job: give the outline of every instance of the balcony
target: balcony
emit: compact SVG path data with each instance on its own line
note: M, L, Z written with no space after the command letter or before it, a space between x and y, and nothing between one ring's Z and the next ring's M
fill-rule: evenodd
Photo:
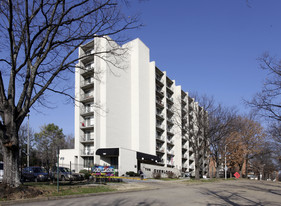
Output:
M184 117L187 113L187 109L186 108L182 108L182 113Z
M165 129L163 125L162 124L158 124L156 123L157 130L158 129L164 131Z
M174 124L173 120L171 119L173 118L167 118L167 123L171 126L175 125Z
M182 136L182 139L183 145L188 141L188 137L186 136Z
M93 116L94 114L94 109L93 108L83 107L80 109L80 115L83 116Z
M161 76L156 74L156 84L160 86L164 86L164 84Z
M85 64L89 63L90 62L94 61L94 59L95 55L93 50L89 50L87 51L82 55L81 56L81 60L80 58L81 62L83 62Z
M174 130L169 128L167 128L167 134L173 136L174 134Z
M172 145L174 145L174 141L170 139L167 139L167 144Z
M81 150L81 156L93 156L94 155L94 151L90 150Z
M90 124L87 120L86 122L81 122L81 127L79 127L83 130L93 130L94 128L94 124Z
M94 96L93 91L92 93L88 93L81 95L81 102L84 103L93 102L94 100Z
M171 94L171 96L174 92L172 89L172 87L170 87L167 85L166 89L167 93Z
M172 97L168 97L167 95L167 100L168 104L173 105L174 104L173 99Z
M189 168L189 169L193 171L194 169L195 171L195 166L194 165L190 165Z
M156 152L163 153L164 153L164 149L162 147L158 146L156 146Z
M186 150L188 150L189 149L187 145L185 144L186 145L182 145L182 148Z
M182 101L187 102L188 100L187 94L183 91L182 90L181 97Z
M156 140L158 140L162 142L166 142L165 141L162 135L156 135Z
M158 105L160 108L164 108L164 105L162 101L160 100L156 100L157 107Z
M188 168L188 164L184 163L186 164L182 164L183 169L184 168Z
M173 81L167 77L166 78L167 88L172 89L173 83Z
M167 166L174 166L174 165L173 161L169 160L167 160Z
M181 102L181 103L184 108L187 104L187 102L182 99Z
M82 143L94 143L94 136L93 135L91 136L83 136L85 135L81 136L80 141Z
M94 67L90 66L92 65L86 65L88 66L84 66L86 67L82 69L81 67L80 71L81 75L85 77L88 76L90 76L94 74Z
M195 160L189 157L189 165L191 165L194 161Z
M173 102L172 102L167 99L167 109L171 111L172 113L173 106Z
M188 159L188 155L187 154L183 154L182 157L182 159Z
M167 155L172 155L173 156L174 155L174 151L172 150L167 150Z
M164 96L164 92L160 89L156 89L156 92L157 96L161 97L162 99Z
M164 120L164 115L160 112L156 112L156 117L159 119Z
M81 81L81 86L80 84L81 88L81 89L86 90L95 88L94 87L94 81Z

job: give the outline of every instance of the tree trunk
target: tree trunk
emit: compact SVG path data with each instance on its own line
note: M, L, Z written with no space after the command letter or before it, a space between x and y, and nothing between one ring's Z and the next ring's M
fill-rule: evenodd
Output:
M199 156L198 152L195 152L194 156L195 158L194 157L195 163L195 179L198 180L200 179L200 172L199 174L200 170L199 161Z
M219 171L219 166L217 166L216 169L216 178L220 178Z
M247 179L248 177L248 162L249 156L247 153L245 163L245 173Z
M3 155L4 169L3 184L5 184L10 187L17 187L21 184L20 179L20 174L19 170L20 166L19 161L19 150L18 131L16 126L15 125L17 124L10 124L9 126L5 128L0 131L1 139L2 139L1 143Z
M3 184L6 184L11 187L17 187L21 184L20 180L19 163L19 150L17 146L9 147L4 146L3 149L3 153L4 169L4 173Z

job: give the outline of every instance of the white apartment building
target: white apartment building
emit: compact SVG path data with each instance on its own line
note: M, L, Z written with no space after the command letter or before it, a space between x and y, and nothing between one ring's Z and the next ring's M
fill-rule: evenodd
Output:
M166 72L157 68L154 61L150 61L150 50L139 38L120 46L113 42L108 38L97 38L87 44L80 47L79 52L80 61L77 65L75 77L75 94L78 101L75 106L75 149L60 150L60 165L69 166L71 161L71 167L77 171L90 167L95 164L100 165L110 165L115 167L121 175L129 171L138 172L141 168L144 173L150 173L155 169L164 171L183 172L187 171L194 175L195 168L193 151L189 144L189 137L196 129L194 122L194 113L203 110L183 89L167 76ZM116 50L120 55L113 55L109 52L90 56L88 54L115 47L119 47L120 51ZM203 168L208 168L205 153L200 160Z

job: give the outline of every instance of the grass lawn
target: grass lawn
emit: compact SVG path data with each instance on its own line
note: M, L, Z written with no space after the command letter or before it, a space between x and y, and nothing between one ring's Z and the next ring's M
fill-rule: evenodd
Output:
M190 184L194 184L209 183L217 182L226 181L235 180L235 178L229 178L226 180L223 178L213 178L209 179L203 179L197 180L193 179L182 181L185 183Z
M57 190L57 185L44 182L28 182L30 183L25 183L18 188L9 188L2 186L0 189L0 201L13 200L32 198L44 197L59 196L85 194L94 193L107 192L116 191L116 189L115 189L109 185L87 185L63 183L59 185L59 193Z

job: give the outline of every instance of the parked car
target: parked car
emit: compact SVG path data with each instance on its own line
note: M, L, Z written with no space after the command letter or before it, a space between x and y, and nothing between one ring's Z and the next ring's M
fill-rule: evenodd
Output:
M83 174L72 172L71 171L69 168L63 167L59 167L59 180L63 181L68 180L83 180L84 178L84 174ZM50 175L51 175L51 179L56 180L57 178L57 167L53 167L51 170Z
M258 180L258 177L255 175L248 175L248 179L257 180Z
M3 180L4 170L4 163L2 162L0 162L0 182L4 181Z
M23 169L22 174L22 180L24 181L28 180L29 181L36 181L34 182L41 181L45 181L49 180L49 175L47 171L44 168L36 166L32 166L34 167L27 167Z

